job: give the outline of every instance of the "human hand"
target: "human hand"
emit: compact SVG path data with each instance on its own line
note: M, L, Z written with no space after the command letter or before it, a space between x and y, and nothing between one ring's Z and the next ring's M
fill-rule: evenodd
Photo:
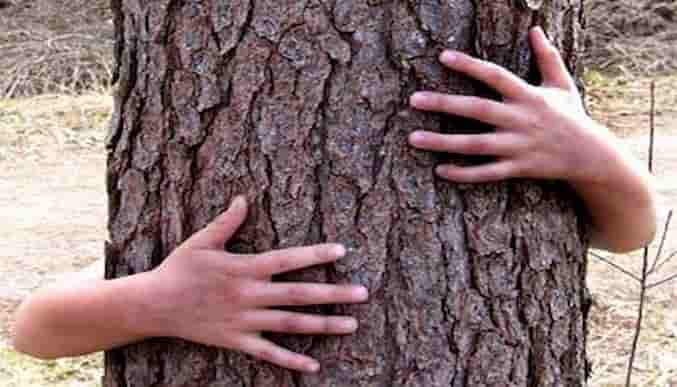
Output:
M262 337L260 331L306 334L350 334L357 330L357 321L353 317L316 315L269 309L270 307L364 302L368 299L367 289L361 286L335 285L312 283L270 282L273 275L315 265L333 262L345 255L345 247L335 244L316 245L249 255L238 255L223 251L224 246L245 220L248 205L242 196L234 200L229 209L204 229L195 234L175 250L160 266L150 273L153 277L149 290L152 295L149 308L155 308L149 323L152 330L148 335L178 337L194 342L241 351L283 367L312 373L319 369L319 363L312 358L289 351Z
M540 27L530 30L530 39L543 80L542 86L532 86L502 67L457 52L447 51L440 56L441 62L451 69L460 72L485 83L503 95L503 102L471 96L450 95L430 92L415 93L411 98L412 106L422 110L446 113L482 121L496 127L496 132L483 134L444 134L422 131L412 133L409 140L414 147L427 150L460 154L496 156L496 161L481 165L464 167L449 164L437 166L436 172L440 177L457 182L470 183L493 181L516 177L533 178L562 179L574 183L596 183L610 175L604 168L619 159L616 138L607 130L594 122L585 112L580 95L574 82L557 50L549 41Z

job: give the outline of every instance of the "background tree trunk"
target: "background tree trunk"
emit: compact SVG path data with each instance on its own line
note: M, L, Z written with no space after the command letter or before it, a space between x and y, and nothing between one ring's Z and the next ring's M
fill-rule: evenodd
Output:
M440 157L409 148L405 137L418 127L452 133L488 130L471 122L411 110L407 99L414 90L433 89L457 93L490 95L484 87L443 69L436 58L443 48L458 49L504 65L532 81L538 81L527 39L529 26L542 24L575 72L581 36L582 0L337 0L236 0L170 1L112 0L117 34L116 107L109 138L108 186L110 209L107 278L119 277L152 269L182 241L224 209L235 194L246 194L253 206L250 219L231 247L237 251L255 251L327 241L340 241L352 248L349 257L334 265L305 271L293 277L321 281L362 283L370 288L371 300L367 305L317 307L317 311L355 315L362 325L357 335L345 337L276 337L285 345L319 358L324 368L319 375L300 375L233 353L171 339L159 339L107 352L105 382L107 387L158 386L428 386L585 386L586 262L585 224L573 195L563 184L514 181L488 185L455 185L436 179L432 171Z

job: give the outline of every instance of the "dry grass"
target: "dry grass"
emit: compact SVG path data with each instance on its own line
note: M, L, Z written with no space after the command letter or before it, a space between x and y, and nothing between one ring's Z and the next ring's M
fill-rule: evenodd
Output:
M592 260L589 269L588 282L594 301L589 320L588 354L593 364L593 374L589 385L597 387L617 387L624 386L628 360L636 323L639 292L639 285L620 273L600 262ZM677 384L677 284L673 283L655 289L649 292L645 311L645 316L633 376L633 385L645 387L672 387ZM638 253L627 256L619 256L613 257L614 262L637 273L641 271L641 259ZM677 262L662 270L663 275L670 273L677 273ZM677 248L677 240L673 240L673 248Z
M24 162L40 160L51 152L62 152L75 149L92 148L102 149L103 142L112 106L112 98L106 94L89 93L82 95L73 96L63 95L41 95L29 98L13 99L0 99L0 161L21 158Z
M112 102L107 90L110 74L111 28L104 1L14 0L16 7L0 10L0 103L0 163L6 167L28 163L39 165L56 154L84 154L101 153ZM677 3L673 0L589 0L589 49L586 61L597 70L587 72L588 102L593 116L625 138L647 131L649 82L656 79L659 113L657 117L658 141L666 134L677 134ZM602 263L591 260L588 281L595 301L590 316L589 354L594 368L590 385L596 387L616 387L624 384L626 366L634 328L639 289L632 281ZM645 387L677 387L677 286L673 283L650 292L634 377L634 385ZM17 354L3 346L0 339L0 385L9 387L68 386L96 386L101 373L100 356L54 362L39 362ZM0 336L6 336L7 316L17 302L0 300ZM613 257L614 261L638 273L641 259L636 255ZM677 248L677 224L672 233L670 252ZM677 273L677 263L663 271ZM670 199L670 205L677 206L676 196ZM1 99L2 95L22 98Z
M101 354L69 359L61 359L54 361L42 361L28 358L9 349L0 347L0 382L3 387L93 387L100 386L102 358Z
M656 81L656 104L659 108L656 117L656 125L658 135L677 134L677 70L668 73L660 74L650 77L611 75L595 70L590 70L586 73L585 80L587 88L587 100L588 106L594 118L608 127L619 136L624 137L641 132L648 133L649 113L649 94L651 81Z
M109 87L112 70L113 28L107 0L12 0L7 7L0 7L0 79L0 97L28 96L44 93L77 93L87 90ZM673 0L588 0L586 4L588 18L586 63L592 67L625 75L638 74L646 76L677 69L677 3Z
M661 74L652 77L609 75L594 70L588 72L585 78L588 89L588 104L594 118L604 123L621 137L634 138L649 132L649 93L651 81L655 81L657 114L655 118L657 134L656 175L662 188L661 205L665 206L661 213L663 223L668 208L677 208L677 191L671 188L676 184L660 180L668 176L674 177L677 159L674 154L663 155L660 151L664 149L677 149L674 145L666 146L664 139L675 139L677 132L677 72ZM593 363L591 386L614 387L624 386L628 360L636 324L639 293L639 284L603 263L592 259L589 267L588 284L595 300L590 316L589 355ZM672 282L648 292L643 329L640 338L633 376L633 385L651 387L677 387L677 282ZM635 254L611 257L614 262L638 275L641 271L641 252ZM677 222L673 221L669 232L664 257L677 250ZM664 278L677 272L677 261L663 268L650 282ZM646 154L647 140L645 136L639 141L633 141L635 148ZM655 242L649 257L655 256L656 248Z
M619 72L626 76L637 74L646 76L677 69L677 3L673 0L592 0L586 2L588 19L587 42L588 52L585 59L589 66L607 71Z
M77 96L48 95L0 101L0 154L11 155L5 161L12 162L12 158L31 159L38 163L53 152L63 153L65 149L75 153L101 152L104 129L111 107L111 98L107 95L88 94ZM638 287L621 274L594 259L590 264L589 283L595 301L590 318L589 354L594 368L590 386L613 387L622 386L633 332L637 305ZM677 379L677 285L671 284L651 292L635 370L634 385L646 387L665 387ZM649 79L637 78L629 80L592 73L587 76L593 114L602 118L606 117L618 125L615 129L630 137L647 128L648 86ZM51 385L62 386L95 385L101 371L99 360L82 362L78 360L55 363L37 362L7 350L0 350L0 378L8 374L11 385L33 387ZM675 77L665 76L658 78L659 117L667 117L673 109ZM639 272L640 258L636 255L613 257L615 262ZM675 224L668 252L677 249L677 224ZM663 271L677 273L677 264ZM659 142L669 123L665 121L666 127L659 131ZM677 198L672 198L672 204L677 203Z
M107 93L90 92L82 95L65 95L47 94L24 98L0 99L0 164L4 172L0 176L3 187L9 185L13 191L0 191L3 220L9 220L9 226L4 226L0 243L0 250L7 253L5 242L17 248L16 257L31 257L14 262L0 253L0 387L99 387L102 373L102 354L77 358L43 362L17 353L7 347L12 314L18 303L15 298L3 298L3 286L18 284L24 287L32 287L49 280L65 270L73 271L101 256L105 219L105 204L103 184L104 169L97 169L104 151L103 143L112 107L112 97ZM38 185L35 176L36 169L43 175ZM18 196L5 204L4 198ZM63 159L72 159L70 166Z
M88 89L107 88L112 72L112 64L113 30L107 2L102 0L89 1L83 0L14 0L13 5L0 9L0 74L0 97L6 98L56 92L74 94Z

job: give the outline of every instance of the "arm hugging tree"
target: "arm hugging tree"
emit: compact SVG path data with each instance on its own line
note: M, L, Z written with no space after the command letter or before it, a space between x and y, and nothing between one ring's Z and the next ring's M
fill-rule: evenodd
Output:
M466 52L501 65L534 82L539 80L527 38L530 26L543 25L574 71L581 38L582 1L468 0L449 1L277 0L134 1L113 0L117 38L117 96L109 143L108 180L111 240L107 247L107 278L142 272L157 266L177 245L227 207L234 195L245 194L251 203L251 216L231 246L235 251L252 252L329 241L348 245L349 255L335 263L284 278L366 284L372 296L368 304L321 307L322 312L354 315L360 322L359 332L352 336L279 338L287 347L320 359L324 369L318 374L295 374L239 354L176 340L158 339L107 352L105 384L109 386L161 386L585 386L585 339L586 311L584 222L577 216L576 198L565 184L512 181L480 185L450 184L433 174L442 157L410 147L407 138L417 128L454 134L487 130L474 122L417 111L409 107L409 94L422 89L469 95L491 95L485 87L444 69L437 58L444 47Z

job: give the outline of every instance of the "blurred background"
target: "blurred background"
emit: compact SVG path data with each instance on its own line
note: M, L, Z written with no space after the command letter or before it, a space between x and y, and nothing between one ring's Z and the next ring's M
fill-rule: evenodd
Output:
M107 0L0 0L0 197L0 386L99 386L101 355L45 362L37 361L13 352L8 345L12 312L24 297L39 286L71 276L83 269L102 272L103 242L106 236L105 155L103 144L112 107L110 80L112 72L113 27ZM668 211L677 207L677 2L673 0L587 0L586 76L588 106L593 116L621 137L631 152L646 161L649 137L650 83L656 83L656 143L654 164L660 191L661 231ZM590 318L589 353L594 368L590 386L623 386L635 326L639 286L600 260L591 257L588 281L594 301ZM633 380L637 386L677 387L677 283L671 282L651 290L646 298L646 311ZM619 256L603 255L633 273L641 272L641 252ZM663 250L663 258L677 250L677 222L673 222ZM677 262L666 264L653 279L659 280L677 272ZM657 252L658 240L650 255Z

